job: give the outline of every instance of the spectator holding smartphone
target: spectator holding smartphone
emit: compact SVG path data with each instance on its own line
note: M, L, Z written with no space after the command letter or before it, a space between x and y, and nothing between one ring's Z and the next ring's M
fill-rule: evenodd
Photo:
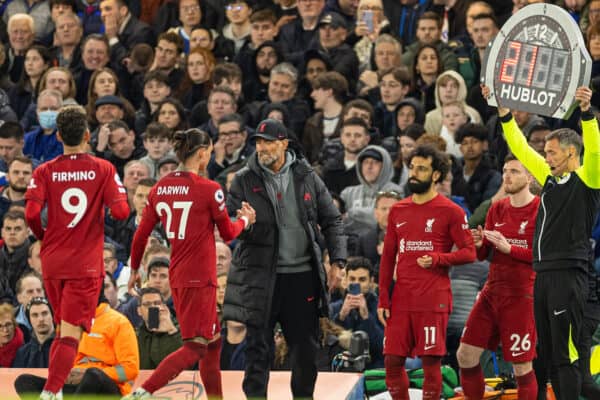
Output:
M349 259L345 268L348 287L345 298L332 303L330 316L332 321L346 329L354 331L363 330L369 335L371 363L367 368L383 368L383 327L377 317L377 309L378 297L373 288L373 268L371 262L366 257L354 257Z
M137 310L144 323L138 328L136 333L138 341L138 345L141 369L155 369L164 358L181 347L183 343L179 327L177 322L170 312L168 307L161 293L158 289L151 287L141 289L139 305ZM156 317L155 319L150 317L153 312Z

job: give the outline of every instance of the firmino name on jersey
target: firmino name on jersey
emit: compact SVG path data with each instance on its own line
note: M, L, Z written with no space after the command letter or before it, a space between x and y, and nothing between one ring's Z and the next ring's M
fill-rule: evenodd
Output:
M52 172L52 181L56 182L79 181L91 181L96 179L96 173L93 169L88 171L76 171L56 172Z
M157 191L157 195L187 195L189 191L189 186L158 186Z

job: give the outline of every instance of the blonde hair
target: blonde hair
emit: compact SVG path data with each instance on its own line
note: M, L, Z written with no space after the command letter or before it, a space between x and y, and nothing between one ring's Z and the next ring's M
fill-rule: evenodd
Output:
M7 31L10 32L12 26L15 22L26 21L30 28L33 33L35 30L35 24L34 20L30 15L23 13L18 13L13 15L12 15L8 21L7 27Z
M2 304L0 304L0 316L9 316L12 322L15 326L16 328L16 320L14 311L14 307L10 304L6 303Z

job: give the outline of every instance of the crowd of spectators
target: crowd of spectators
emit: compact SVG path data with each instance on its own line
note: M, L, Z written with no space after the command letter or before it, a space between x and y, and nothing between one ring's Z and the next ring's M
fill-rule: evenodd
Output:
M329 371L336 355L348 348L351 332L362 329L369 335L371 359L368 367L382 367L383 327L376 317L378 268L390 206L409 194L405 159L418 144L431 144L450 156L452 168L437 190L464 208L473 227L483 223L489 204L504 197L500 172L507 149L496 112L482 98L479 82L484 50L510 15L535 0L472 1L462 0L0 0L0 171L4 185L0 191L1 240L0 266L0 367L47 367L49 348L55 334L51 311L41 282L40 244L29 233L24 214L24 195L34 168L62 153L62 145L56 135L56 112L66 105L79 104L87 110L91 136L88 152L113 162L127 190L132 215L125 221L114 221L107 215L104 252L104 303L123 314L136 332L126 337L129 344L136 342L140 353L135 357L116 345L105 350L116 365L127 365L127 380L140 368L151 369L182 344L169 286L169 251L163 227L156 226L141 264L145 284L140 292L128 293L130 246L149 193L159 179L177 168L178 161L171 149L172 133L195 126L210 134L215 146L207 174L226 189L254 151L253 134L258 122L269 117L286 125L294 153L307 161L323 179L344 219L344 231L348 238L348 263L333 293L329 318L321 321L319 369ZM581 29L593 61L594 112L600 104L600 0L546 1L564 7ZM449 349L454 352L465 318L487 275L487 262L458 268L451 276L456 306L449 325ZM543 154L544 136L555 128L568 127L580 132L578 111L569 120L556 120L512 109L515 120L533 148ZM245 325L223 320L222 369L244 369ZM217 243L219 309L222 305L234 243ZM285 339L275 330L273 368L289 368ZM83 368L97 368L116 382L115 391L128 392L122 374L94 364ZM149 327L149 308L160 308L158 329ZM349 284L359 284L359 292L349 293ZM79 348L85 357L87 338ZM84 375L72 377L75 387ZM454 353L446 360L454 365Z

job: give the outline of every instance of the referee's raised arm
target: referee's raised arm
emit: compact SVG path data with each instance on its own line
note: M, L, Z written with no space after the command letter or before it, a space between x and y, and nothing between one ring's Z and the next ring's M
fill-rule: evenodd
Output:
M583 136L583 142L584 152L582 166L576 172L587 186L594 189L600 189L600 131L598 126L598 122L594 114L591 110L591 104L592 90L587 87L579 87L576 92L575 98L579 103L581 111L581 120Z
M543 156L542 156L529 146L527 139L523 134L513 117L509 109L505 108L498 104L498 114L501 121L505 139L510 150L515 156L535 178L542 186L548 175L551 175L551 171ZM484 98L488 99L490 95L490 88L482 84L482 93Z

